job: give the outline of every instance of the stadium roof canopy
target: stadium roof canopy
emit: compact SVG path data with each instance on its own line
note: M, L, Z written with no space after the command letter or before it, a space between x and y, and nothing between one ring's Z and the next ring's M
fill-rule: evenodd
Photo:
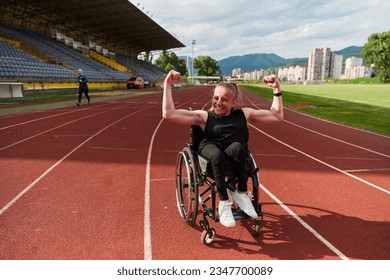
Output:
M164 50L185 47L182 43L127 0L8 0L0 0L0 23L26 29L40 33L50 35L52 28L86 45L91 41L103 46L111 51L131 54L135 55L144 51Z

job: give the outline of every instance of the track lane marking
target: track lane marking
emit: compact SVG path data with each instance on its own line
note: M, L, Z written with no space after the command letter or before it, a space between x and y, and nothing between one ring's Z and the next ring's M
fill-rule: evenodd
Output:
M375 151L361 146L350 143L345 141L322 133L308 128L302 126L286 120L283 121L289 124L300 128L308 131L319 135L347 145L360 149L376 154L380 155L384 157L390 158L390 155Z
M115 105L125 103L129 103L125 100L130 99L137 97L144 97L146 98L150 96L146 95L142 95L142 92L141 95L137 96L132 96L126 97L122 99L116 100L109 100L98 102L103 104L98 104L93 106L80 108L73 110L72 109L66 110L66 108L72 108L72 106L63 105L65 106L63 107L56 107L54 108L42 109L30 112L27 112L19 114L0 116L0 119L5 117L10 118L17 116L31 114L41 112L47 112L51 110L54 110L59 109L59 110L64 112L64 113L52 115L31 120L20 123L18 123L4 127L0 127L0 130L2 130L18 126L36 121L38 121L46 119L53 117L65 115L65 114L77 112L89 110L90 111L101 107L110 106L113 104ZM141 101L134 101L134 103L141 103ZM138 107L133 107L134 109L138 109ZM117 109L119 108L115 108L113 109L108 109L111 110Z
M347 160L353 160L353 161L357 160L372 161L383 161L383 159L375 158L366 158L350 157L335 157L329 156L325 158L330 159Z
M21 197L31 189L40 181L45 177L56 167L60 164L71 155L85 144L104 131L119 122L133 115L143 111L151 108L152 107L147 107L137 111L129 114L119 119L107 126L102 129L84 141L59 160L44 172L29 185L10 201L4 206L0 209L0 215L1 215L20 199Z
M156 134L160 127L164 119L161 119L154 132L150 141L147 158L146 169L145 179L144 210L144 260L152 260L152 251L151 234L151 230L150 207L150 179L151 161L153 146Z
M390 191L383 188L374 184L363 179L346 172L334 166L312 156L296 148L295 148L288 144L270 135L258 128L250 124L251 127L268 137L281 144L305 156L326 166L341 173L359 181L372 187L378 190L390 195Z
M110 109L100 112L90 115L86 116L82 118L73 120L55 127L36 134L18 141L11 144L7 146L0 148L0 151L4 150L11 147L26 141L44 134L54 130L65 126L82 120L101 114L115 110L123 108L125 108L125 106L122 107ZM88 135L83 135L86 136L90 136ZM64 135L59 135L62 136Z
M64 115L73 113L76 111L70 110L65 111L67 112L62 113L39 118L35 119L34 119L20 123L15 124L4 127L1 127L0 130L4 130L10 128L22 125L31 123L33 122L47 119ZM44 112L55 109L56 108L51 108L53 109L41 110L35 111L38 112ZM79 109L78 112L88 110L88 108L82 108L84 109ZM98 107L105 106L104 104L103 105L99 105L93 107L95 108Z
M349 260L349 258L345 255L332 244L327 240L313 228L308 224L304 221L294 212L267 189L264 185L260 184L260 188L265 192L283 209L295 219L305 228L310 232L327 247L339 257L343 260Z
M378 168L374 169L363 169L347 170L343 170L348 173L352 173L357 172L355 173L364 172L369 172L384 171L390 171L390 168Z

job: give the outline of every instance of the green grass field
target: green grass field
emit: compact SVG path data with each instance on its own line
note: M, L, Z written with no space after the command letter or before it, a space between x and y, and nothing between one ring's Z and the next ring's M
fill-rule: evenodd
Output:
M336 122L355 127L387 135L390 135L390 85L372 84L332 84L310 85L287 85L282 85L284 106L291 109L310 115ZM272 100L272 93L268 87L258 84L245 84L245 88L268 99Z

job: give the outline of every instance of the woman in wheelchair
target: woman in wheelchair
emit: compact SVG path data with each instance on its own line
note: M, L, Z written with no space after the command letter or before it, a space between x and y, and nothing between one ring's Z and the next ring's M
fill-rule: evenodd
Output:
M219 196L219 203L218 207L219 217L221 224L227 227L231 227L235 226L235 220L233 216L225 182L224 163L227 159L233 159L237 169L238 189L232 194L232 198L245 213L250 217L257 218L257 214L247 193L247 181L248 177L246 164L248 135L248 123L257 121L265 123L279 122L283 120L283 113L282 94L279 82L275 75L268 76L264 78L264 82L273 89L274 98L270 110L256 109L247 107L239 108L235 108L239 94L239 90L236 84L232 83L220 83L215 86L211 104L211 109L209 111L201 110L195 110L191 111L184 109L176 109L173 101L172 94L171 85L180 80L180 73L172 70L167 75L164 82L164 87L162 113L164 118L179 124L192 125L197 125L204 131L205 137L199 146L199 153L203 156L211 161L213 175Z

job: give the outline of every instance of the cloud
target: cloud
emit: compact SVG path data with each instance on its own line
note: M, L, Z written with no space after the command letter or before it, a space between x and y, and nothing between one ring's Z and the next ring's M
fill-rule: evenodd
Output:
M318 0L314 1L300 0L285 0L264 1L242 0L231 1L221 0L191 0L183 1L163 0L139 0L130 2L136 5L138 3L153 14L153 20L169 32L174 33L181 42L188 47L173 51L180 55L191 55L192 49L192 40L196 38L195 55L208 55L218 60L229 56L253 53L274 53L287 58L294 57L306 57L312 49L320 47L329 47L333 50L337 50L353 45L363 46L372 33L379 33L389 30L389 24L387 12L390 8L390 0L368 0L364 1L348 0Z

